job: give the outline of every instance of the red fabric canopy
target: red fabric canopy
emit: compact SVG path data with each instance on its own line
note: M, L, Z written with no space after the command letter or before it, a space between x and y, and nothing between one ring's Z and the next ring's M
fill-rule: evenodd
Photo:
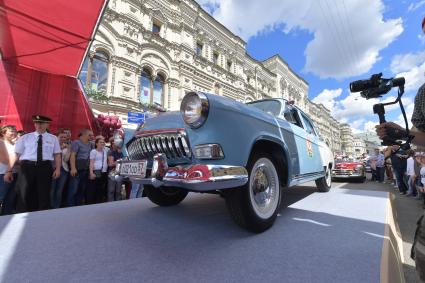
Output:
M77 76L80 66L104 4L105 0L0 0L0 44L3 60L32 68L49 73L73 76Z
M83 128L90 128L95 131L97 126L82 89L76 77L102 11L107 2L106 0L0 0L0 49L2 57L0 64L0 126L10 124L26 131L34 131L31 116L36 114L48 116L54 120L49 128L53 131L60 127L67 127L72 129L74 137Z
M72 130L73 137L76 137L80 130L84 128L90 128L97 133L97 126L95 119L76 78L60 75L55 75L10 63L4 63L0 61L0 117L1 125L14 125L18 128L30 132L34 130L32 119L32 115L38 114L50 117L53 121L49 128L54 134L58 128L66 127Z

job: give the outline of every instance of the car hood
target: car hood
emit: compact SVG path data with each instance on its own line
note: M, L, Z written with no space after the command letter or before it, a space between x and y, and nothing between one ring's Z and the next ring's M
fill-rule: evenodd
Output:
M179 111L172 111L174 112L170 112L162 113L154 117L146 119L142 126L141 125L136 133L142 131L153 130L170 129L185 128L185 124Z
M336 169L354 169L356 166L363 165L362 163L358 162L340 162L342 163L337 163L335 166Z

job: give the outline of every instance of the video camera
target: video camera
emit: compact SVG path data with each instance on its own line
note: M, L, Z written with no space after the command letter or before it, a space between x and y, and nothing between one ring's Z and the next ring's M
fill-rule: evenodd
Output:
M413 138L410 134L409 131L408 123L404 108L402 103L401 98L404 93L404 87L405 81L404 77L387 79L382 77L382 73L371 75L371 78L366 80L359 80L350 83L350 90L352 93L356 92L360 92L361 96L368 99L381 97L390 91L394 87L398 87L398 95L395 101L387 103L380 103L373 105L374 114L378 114L380 124L386 123L385 116L385 106L399 103L402 114L404 118L406 131L401 131L390 128L386 129L388 135L381 144L385 146L389 146L398 144L401 148L406 150L410 148L410 143ZM404 139L405 143L400 142Z

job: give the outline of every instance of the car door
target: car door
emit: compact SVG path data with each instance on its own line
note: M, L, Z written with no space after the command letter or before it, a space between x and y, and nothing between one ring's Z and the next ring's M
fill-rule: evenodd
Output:
M305 136L307 148L308 155L311 159L310 160L310 167L309 167L312 172L323 172L322 150L321 148L322 142L314 126L312 121L308 118L306 114L300 111L299 111L302 121L303 119L304 128L306 136Z
M286 103L282 117L285 121L285 127L287 127L288 121L291 132L293 142L289 143L287 142L291 156L291 157L296 156L296 160L291 160L292 165L294 166L292 170L292 179L298 182L302 180L316 177L323 172L320 155L318 142L319 140L313 126L304 120L307 117L303 117L304 114L295 107L287 103ZM287 137L284 141L288 141Z

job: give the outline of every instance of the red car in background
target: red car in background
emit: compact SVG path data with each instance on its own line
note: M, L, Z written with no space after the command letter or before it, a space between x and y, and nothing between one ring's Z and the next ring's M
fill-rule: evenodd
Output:
M363 161L360 161L352 159L345 158L343 159L337 159L335 165L335 167L332 171L332 180L341 179L355 180L363 183L366 179L366 169Z

